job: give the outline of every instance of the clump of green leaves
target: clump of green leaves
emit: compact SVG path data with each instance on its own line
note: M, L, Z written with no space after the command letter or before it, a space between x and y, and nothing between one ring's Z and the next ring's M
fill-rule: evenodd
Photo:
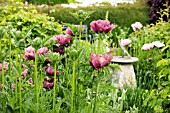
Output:
M0 6L0 28L2 28L5 26L9 26L9 25L13 26L14 29L18 34L18 38L20 39L24 36L20 35L21 34L28 32L31 28L30 38L33 39L37 37L41 38L46 38L47 36L51 36L51 37L57 34L61 33L62 28L61 27L57 22L56 23L53 17L50 17L46 14L38 14L37 10L36 9L33 5L28 5L28 6L21 3L12 3L14 4L9 4L4 6Z

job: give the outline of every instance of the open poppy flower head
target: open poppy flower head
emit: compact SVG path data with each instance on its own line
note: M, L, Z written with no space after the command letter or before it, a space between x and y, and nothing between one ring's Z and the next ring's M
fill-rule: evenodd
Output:
M102 55L98 55L93 53L90 54L90 58L89 62L92 67L97 70L100 71L102 67L107 66L108 66L113 57L106 54Z
M38 55L46 55L44 54L48 53L48 48L47 47L43 47L39 49L38 50Z
M5 70L9 69L8 68L8 65L5 61L3 68ZM0 64L0 73L2 70L2 64Z
M54 78L50 78L48 81L46 77L43 82L43 87L47 89L52 89L54 86Z
M32 47L32 46L28 46L30 47L25 48L25 54L23 58L26 60L34 60L35 58L35 48Z
M110 25L110 22L107 20L99 20L95 21L92 21L90 24L91 30L97 33L101 33L102 32L107 33L115 28L115 26L114 25Z
M48 66L47 68L46 66L46 74L53 76L54 74L54 68L52 66ZM57 69L56 71L56 75L59 75L60 73Z
M72 38L67 38L67 35L58 35L54 37L53 40L57 40L60 45L64 45L70 43L70 40L71 42Z

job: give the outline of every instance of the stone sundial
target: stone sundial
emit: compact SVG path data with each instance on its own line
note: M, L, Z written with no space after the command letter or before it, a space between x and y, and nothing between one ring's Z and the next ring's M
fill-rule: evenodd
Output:
M132 64L133 62L137 62L139 59L135 57L131 57L130 55L124 47L124 46L121 45L120 40L119 43L120 46L123 51L123 55L121 56L113 56L113 59L111 61L112 63L116 63L119 64L121 70L120 70L116 68L111 68L111 69L112 85L116 85L116 87L121 88L123 88L125 86L129 86L133 88L137 87L136 86L136 79L133 65Z

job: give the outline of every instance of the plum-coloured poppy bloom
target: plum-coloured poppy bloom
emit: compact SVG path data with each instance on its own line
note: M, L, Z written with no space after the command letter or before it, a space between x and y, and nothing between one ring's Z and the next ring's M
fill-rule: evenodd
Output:
M66 35L74 36L74 35L71 29L69 28L67 28L66 31ZM73 25L79 29L76 30L80 30L80 25ZM84 24L83 26L82 24L82 34L85 28Z
M28 82L29 80L29 83L31 83L33 82L32 78L29 78Z
M59 47L61 48L58 47L56 47L52 50L55 52L61 54L59 55L64 55L65 50L64 47Z
M24 69L24 71L22 73L22 78L24 79L28 73L28 69Z
M54 37L53 40L57 40L60 45L64 45L69 43L72 39L73 38L67 38L67 35L58 35Z
M3 68L4 67L3 69L6 70L8 69L8 65L5 61ZM2 64L0 64L0 73L2 70Z
M107 66L108 66L113 57L106 54L102 55L98 55L93 53L90 54L90 58L89 62L92 67L97 70L100 71L102 67Z
M38 55L41 55L39 54L44 55L47 53L48 53L48 48L46 47L41 47L43 48L38 49Z
M25 75L26 76L28 72L28 69L24 69L24 72L23 70L22 75Z
M136 22L131 25L131 26L134 31L138 30L136 29L140 30L143 26L140 22Z
M25 54L23 58L26 60L34 60L35 58L35 50L32 46L28 46L30 47L25 48Z
M107 33L115 28L115 26L114 25L110 25L110 22L107 20L99 20L95 21L92 21L90 24L91 30L97 33L98 33L102 32Z
M66 35L71 35L72 37L73 33L72 30L69 28L67 28L66 31Z
M149 50L153 48L155 46L151 43L147 44L144 44L142 47L143 50Z
M15 90L15 85L16 84L12 83L11 88L13 90Z
M43 87L47 89L52 89L54 86L54 78L50 78L48 81L46 77L43 82Z
M53 76L54 74L54 68L52 66L48 66L47 68L46 66L46 74ZM56 71L56 75L59 75L60 73L57 69Z
M152 42L153 45L158 48L164 47L166 45L162 42L158 41L156 41Z

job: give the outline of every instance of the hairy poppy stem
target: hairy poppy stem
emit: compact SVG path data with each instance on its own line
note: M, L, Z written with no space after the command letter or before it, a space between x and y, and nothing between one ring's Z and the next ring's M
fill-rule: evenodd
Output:
M54 83L53 92L54 90L53 95L53 110L52 108L53 113L55 113L55 103L56 97L55 99L56 91L56 62L54 65Z
M81 43L80 43L82 35L82 21L80 21L80 27L79 40L79 44L81 47Z
M39 96L38 91L38 82L37 69L37 60L38 58L37 51L36 49L35 56L35 68L34 72L35 86L35 96L37 105L38 108L38 97L39 97L38 94ZM38 113L38 109L37 107L37 111L36 112Z
M98 86L99 82L98 81L98 77L100 73L98 70L98 75L96 77L96 84L95 97L94 105L93 109L93 113L97 112L96 111L96 106L98 95Z
M102 35L103 34L99 34L98 45L97 51L100 55L102 52L101 47Z
M72 80L72 92L71 105L71 113L75 113L75 83L76 69L76 61L73 61L73 67Z
M20 113L22 113L22 90L21 92L22 88L21 80L22 80L20 77L19 82L19 101L20 109ZM20 74L19 73L19 75L20 75Z

